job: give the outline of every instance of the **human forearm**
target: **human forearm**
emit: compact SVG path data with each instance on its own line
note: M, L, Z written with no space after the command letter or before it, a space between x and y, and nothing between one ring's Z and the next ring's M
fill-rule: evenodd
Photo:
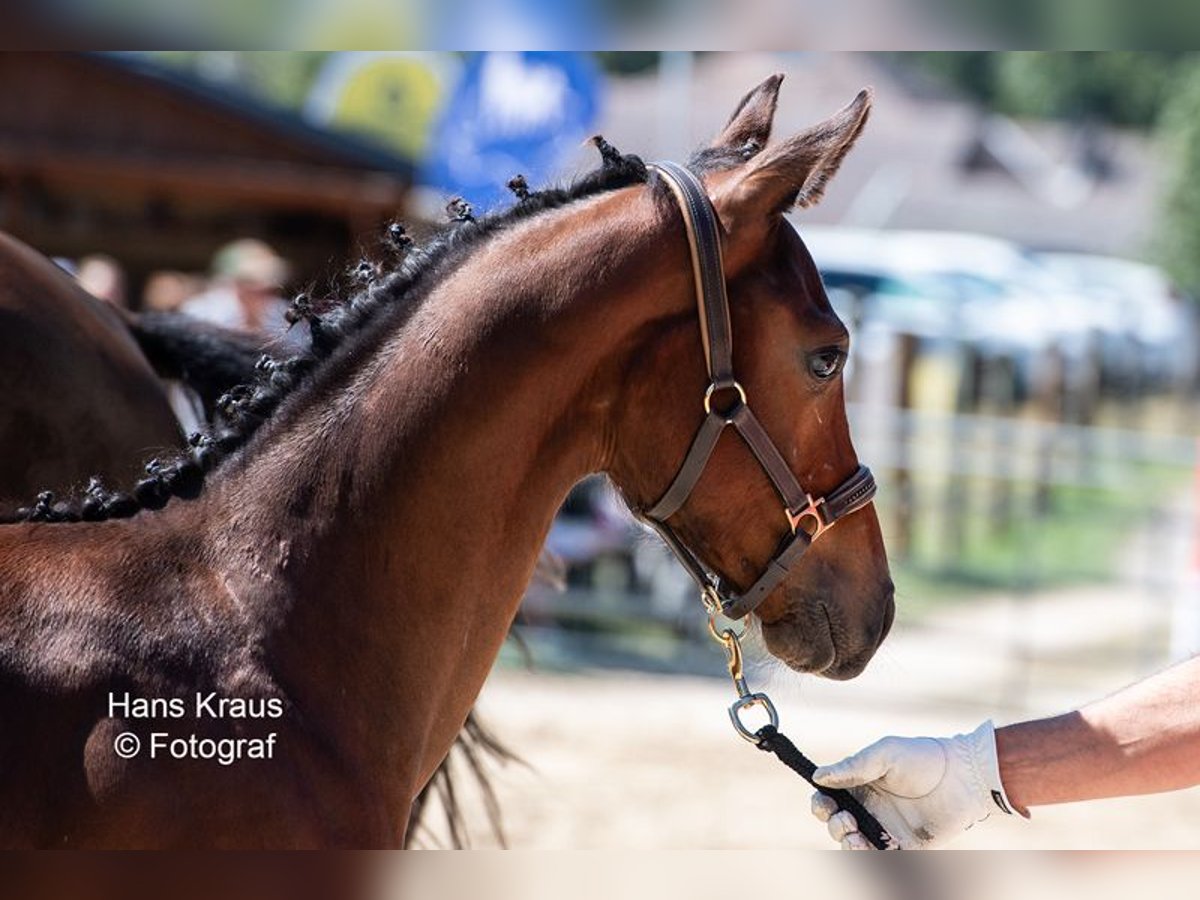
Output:
M922 848L938 845L1000 810L1074 801L1166 791L1200 784L1200 657L1075 712L1063 716L1012 725L993 732L990 721L970 733L946 738L888 737L835 764L817 770L813 777L819 785L852 790L902 848ZM840 811L831 799L819 793L813 797L813 814L826 823L833 838L850 849L869 847L852 815Z
M1010 800L1021 807L1166 791L1200 784L1200 659L1194 659L1076 712L1054 718L1016 724L996 730L996 739L1002 779Z

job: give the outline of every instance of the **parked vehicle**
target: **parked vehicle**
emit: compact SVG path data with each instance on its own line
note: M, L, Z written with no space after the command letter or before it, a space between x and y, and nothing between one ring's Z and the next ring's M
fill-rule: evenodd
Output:
M1188 383L1197 369L1197 345L1194 319L1187 297L1174 286L1164 272L1154 266L1119 258L1076 253L1040 253L1035 257L1044 266L1108 309L1126 341L1125 351L1130 353L1136 376L1157 387Z
M1022 379L1034 378L1051 351L1065 364L1067 381L1088 379L1098 372L1103 385L1134 389L1184 382L1196 369L1197 354L1189 309L1159 270L1139 263L1080 254L1031 253L1006 240L971 234L929 231L888 231L805 227L803 234L824 278L835 308L869 340L877 333L914 335L926 342L971 342L986 356L1011 357Z

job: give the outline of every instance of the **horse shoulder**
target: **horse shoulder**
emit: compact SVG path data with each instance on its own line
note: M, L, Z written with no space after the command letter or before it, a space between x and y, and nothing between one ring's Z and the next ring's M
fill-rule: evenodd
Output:
M203 563L200 541L157 532L145 514L137 520L87 525L26 524L0 527L0 672L58 692L91 689L113 681L167 684L175 680L203 682L220 677L218 673L197 671L197 660L229 660L237 655L232 649L245 642L246 627L234 604L223 596L221 579ZM164 542L175 543L174 554L159 553Z

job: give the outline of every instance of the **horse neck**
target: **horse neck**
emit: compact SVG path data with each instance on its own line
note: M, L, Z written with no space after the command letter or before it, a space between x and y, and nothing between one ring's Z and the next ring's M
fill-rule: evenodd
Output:
M665 291L683 287L656 255L638 249L656 218L652 202L621 192L541 216L488 242L426 300L410 322L358 367L323 408L311 407L264 452L246 463L215 492L225 511L212 517L219 558L235 562L227 582L243 604L259 603L266 617L278 616L271 648L289 690L331 717L328 726L359 751L383 755L375 761L418 786L447 750L500 649L555 512L572 483L605 465L609 416L636 340Z

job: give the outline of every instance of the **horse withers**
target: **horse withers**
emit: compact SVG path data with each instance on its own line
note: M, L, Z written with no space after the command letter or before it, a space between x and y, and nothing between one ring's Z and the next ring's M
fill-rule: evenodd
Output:
M478 694L513 618L555 511L571 485L588 472L606 472L634 508L648 508L665 490L690 445L707 385L684 221L668 189L640 160L603 145L602 168L567 189L522 194L512 210L487 218L459 214L447 232L424 249L403 245L395 262L337 307L304 304L313 351L263 366L216 427L137 486L138 512L93 497L91 507L52 511L0 528L0 717L8 726L0 734L0 844L72 846L394 846L403 842L411 800L442 760ZM721 135L692 161L720 218L737 372L760 421L805 491L821 497L857 470L839 377L848 345L811 259L783 212L816 202L866 122L869 96L809 131L768 144L780 79L772 78L748 94ZM892 622L892 589L876 516L866 507L821 539L756 610L770 651L796 669L844 679L862 670ZM689 550L737 590L747 588L790 530L771 483L740 441L722 438L672 527Z

